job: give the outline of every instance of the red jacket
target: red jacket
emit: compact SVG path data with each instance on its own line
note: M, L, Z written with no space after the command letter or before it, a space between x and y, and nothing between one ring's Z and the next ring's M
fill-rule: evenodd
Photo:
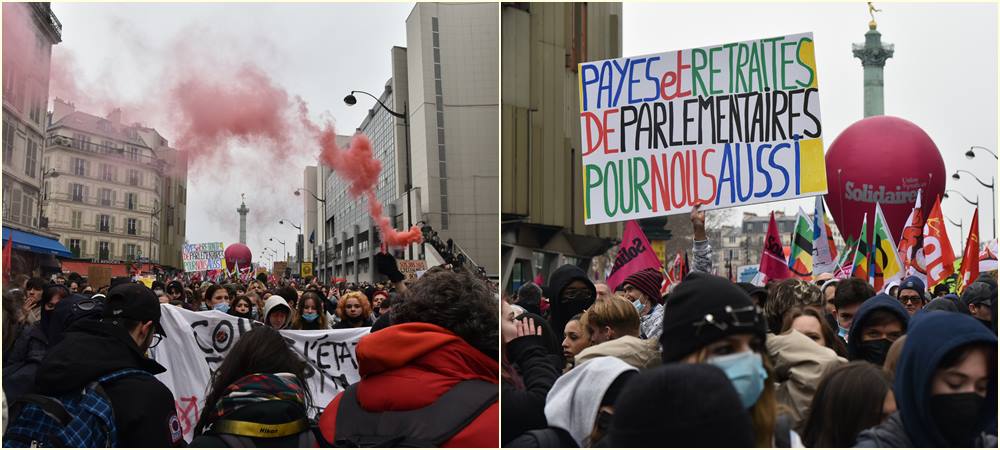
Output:
M373 412L414 410L429 405L460 381L477 379L499 384L499 363L477 350L453 333L437 325L413 322L392 326L362 338L356 349L361 379L357 388L358 401L365 410ZM464 429L444 443L442 447L499 447L499 407L495 402L476 418ZM320 417L319 426L324 437L329 442L335 441L336 417L342 393L331 401Z

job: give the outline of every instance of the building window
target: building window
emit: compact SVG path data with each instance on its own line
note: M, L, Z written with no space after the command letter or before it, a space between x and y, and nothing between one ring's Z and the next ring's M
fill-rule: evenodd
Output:
M27 145L25 163L25 174L33 178L36 177L38 157L38 143L32 139L28 138Z
M130 160L137 161L139 158L139 149L131 145L128 149L128 159Z
M72 200L76 202L84 202L84 187L82 184L72 183L71 186L71 190Z
M127 208L130 210L135 210L137 206L137 194L133 193L127 193L126 196Z
M114 181L114 179L112 171L113 167L107 164L101 164L101 179L105 181Z
M73 174L77 176L85 176L86 170L85 164L85 160L81 158L73 158Z
M130 169L129 171L128 178L129 184L133 186L137 186L140 184L139 181L139 171L134 169Z
M82 211L71 211L71 224L72 228L77 229L81 229L82 219Z
M69 246L68 244L69 249L75 257L79 258L81 255L81 241L78 239L69 239Z
M110 216L102 214L103 215L99 215L99 220L98 227L99 231L104 232L110 232Z
M32 224L35 217L34 205L33 203L34 199L28 195L24 193L22 200L22 217L23 223L35 226L38 224Z
M98 260L109 260L111 255L111 247L109 242L105 241L99 241L99 253Z
M137 233L137 220L133 218L129 218L128 220L127 218L127 234L132 235L136 235Z
M2 129L3 151L3 163L9 164L13 162L14 141L16 126L8 121L3 119Z
M112 191L106 188L102 188L99 192L101 206L109 207L112 206Z
M134 244L124 244L124 250L126 259L135 260L137 255L136 254L137 246Z
M21 211L22 193L20 189L15 188L12 192L11 198L10 209L9 211L10 215L10 219L14 222L21 222Z

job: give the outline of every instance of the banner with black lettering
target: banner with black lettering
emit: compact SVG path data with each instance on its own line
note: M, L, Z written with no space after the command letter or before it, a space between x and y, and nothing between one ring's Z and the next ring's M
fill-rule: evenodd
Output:
M150 356L166 368L167 372L157 376L174 394L178 417L185 438L189 443L193 437L193 429L204 407L204 398L207 393L211 376L241 336L252 328L251 321L239 318L217 311L193 312L163 303L161 323L168 337L150 351ZM321 411L340 391L360 380L355 349L361 338L370 333L370 327L352 329L303 331L285 330L280 331L290 346L308 362L307 381L313 401L314 413Z

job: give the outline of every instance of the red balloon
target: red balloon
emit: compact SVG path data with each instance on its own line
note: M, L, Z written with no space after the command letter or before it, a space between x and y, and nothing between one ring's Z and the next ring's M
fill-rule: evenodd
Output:
M835 222L845 239L858 237L864 214L868 214L867 237L871 238L876 201L880 204L894 238L898 240L905 222L913 207L918 189L922 190L921 196L922 208L925 217L944 190L946 179L944 164L940 152L930 137L919 126L901 118L889 116L873 116L856 122L843 131L831 144L825 158L828 184L826 203Z
M230 271L238 267L239 267L241 271L249 270L251 268L252 254L250 249L246 245L239 243L235 243L226 247L224 251L224 257L226 262L226 266Z

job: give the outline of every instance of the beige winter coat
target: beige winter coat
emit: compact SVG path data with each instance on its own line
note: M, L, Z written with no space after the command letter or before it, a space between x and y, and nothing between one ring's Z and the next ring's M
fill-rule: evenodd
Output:
M837 356L833 350L820 345L800 332L794 330L782 335L768 334L766 342L767 351L774 368L774 373L777 380L776 398L779 404L786 406L794 419L793 428L798 429L808 415L813 396L824 373L831 368L847 362L844 358Z
M640 369L653 367L661 365L661 354L658 341L654 339L644 340L633 336L624 336L599 344L588 347L575 356L575 363L577 367L584 362L597 357L608 356L617 357L628 364Z

